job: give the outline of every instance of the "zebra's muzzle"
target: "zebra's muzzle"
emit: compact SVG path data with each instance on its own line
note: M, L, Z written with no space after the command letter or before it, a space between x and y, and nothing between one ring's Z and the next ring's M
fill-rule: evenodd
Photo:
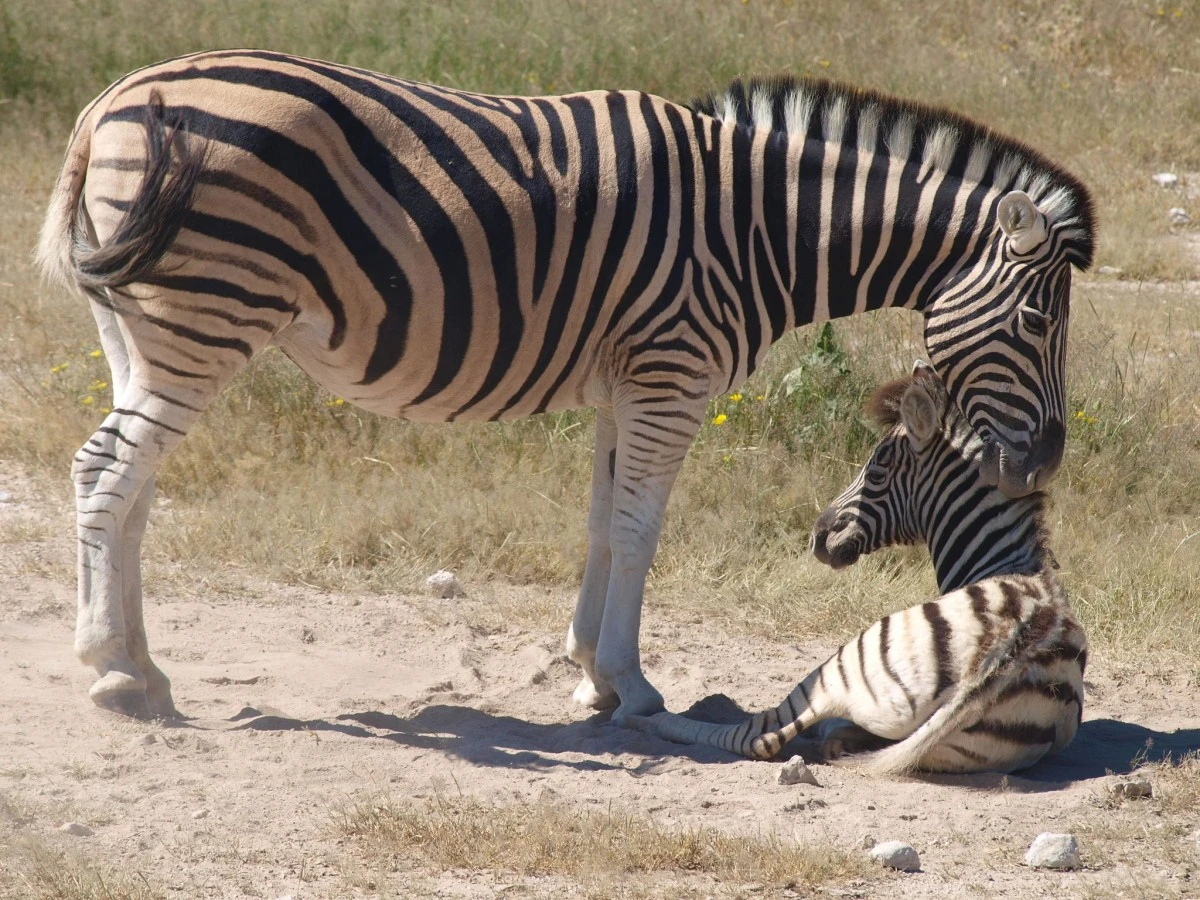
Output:
M828 565L835 569L841 569L854 564L862 554L866 536L861 527L846 515L840 515L836 507L830 507L823 512L814 526L810 541L810 550L821 563Z
M980 461L981 474L986 482L995 486L1009 498L1020 498L1039 490L1049 482L1057 471L1062 460L1065 442L1065 428L1059 421L1051 420L1045 427L1030 452L1018 454L995 438L987 438Z

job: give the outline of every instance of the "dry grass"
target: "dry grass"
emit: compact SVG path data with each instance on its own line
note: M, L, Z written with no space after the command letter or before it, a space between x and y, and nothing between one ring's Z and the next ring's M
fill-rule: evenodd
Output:
M40 287L26 263L73 112L113 77L154 58L208 46L267 45L469 88L522 92L630 85L682 99L718 86L739 72L807 70L944 103L1027 139L1085 177L1097 194L1103 230L1098 263L1122 266L1126 275L1174 276L1195 270L1168 233L1163 210L1184 201L1149 182L1151 172L1200 170L1200 153L1188 125L1200 119L1193 61L1200 16L1192 7L1082 0L1048 6L1026 2L872 4L871 11L833 2L708 5L672 16L660 4L456 3L315 0L282 14L265 4L123 1L86 15L65 0L10 0L0 13L0 100L0 169L0 194L8 199L0 234L0 456L66 483L67 462L110 400L90 318L81 301ZM433 568L452 567L474 582L490 578L561 586L577 583L584 557L592 414L572 413L495 426L412 426L359 413L323 394L279 354L267 353L226 392L163 470L159 487L171 506L157 513L147 538L151 593L165 578L238 571L338 588L411 589ZM847 482L873 437L860 412L862 396L922 354L913 316L887 312L836 324L836 351L817 352L812 328L783 340L738 400L722 397L711 409L728 420L704 428L676 487L651 583L656 598L786 637L843 636L885 611L929 597L934 584L920 552L881 553L847 573L831 573L806 557L807 533L818 511ZM1200 532L1200 299L1193 290L1108 281L1079 284L1072 328L1069 455L1054 489L1054 546L1094 645L1111 656L1173 651L1192 666L1199 657ZM789 395L784 376L798 368L805 373Z
M17 837L0 829L0 896L27 898L31 900L160 900L167 895L154 886L140 873L129 873L97 865L78 853L69 853L54 848L47 842L26 836Z
M474 871L499 869L521 876L564 876L590 883L616 876L692 875L705 874L730 884L755 882L781 888L805 888L879 875L862 856L822 847L798 847L773 836L738 836L703 828L677 829L660 826L647 818L620 812L582 812L555 805L539 804L487 805L474 800L441 798L419 805L398 804L388 799L357 804L343 812L339 825L344 832L359 839L367 851L410 866Z

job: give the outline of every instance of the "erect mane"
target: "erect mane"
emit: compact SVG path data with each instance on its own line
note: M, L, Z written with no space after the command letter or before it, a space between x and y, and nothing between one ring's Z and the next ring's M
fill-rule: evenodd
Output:
M870 152L882 144L892 156L915 159L963 179L994 185L998 191L1024 190L1056 226L1062 228L1070 261L1082 270L1092 265L1095 244L1093 204L1088 190L1077 178L1036 150L1018 140L997 133L957 112L822 78L786 76L734 81L726 90L694 100L689 107L695 112L748 128L765 128L778 133L846 143Z
M901 423L901 402L906 390L915 382L912 375L882 384L866 401L866 413L886 433Z

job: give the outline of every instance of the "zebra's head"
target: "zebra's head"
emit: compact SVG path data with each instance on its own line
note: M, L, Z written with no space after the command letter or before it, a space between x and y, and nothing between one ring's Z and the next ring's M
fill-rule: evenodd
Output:
M984 241L970 263L940 286L925 308L924 338L929 358L950 395L985 445L981 465L984 478L1011 497L1021 497L1041 489L1054 475L1062 459L1065 440L1065 362L1072 264L1085 268L1090 261L1090 243L1081 243L1080 217L1060 194L1052 193L1038 205L1024 191L1010 191L994 203L993 239Z
M911 377L886 384L874 393L868 408L885 433L852 483L816 520L809 547L820 561L837 569L852 565L862 556L890 545L919 543L928 540L932 530L954 528L946 519L946 507L969 495L980 506L1012 504L998 489L986 484L979 466L986 447L957 411L940 379L931 368L919 362Z

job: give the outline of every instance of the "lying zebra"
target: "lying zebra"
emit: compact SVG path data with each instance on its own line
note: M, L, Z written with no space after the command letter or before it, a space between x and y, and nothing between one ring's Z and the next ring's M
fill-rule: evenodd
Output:
M883 618L865 630L804 679L780 705L735 725L715 725L664 712L628 723L672 741L713 745L749 757L768 759L802 731L823 720L846 718L859 727L838 729L822 745L827 755L890 744L882 750L853 757L875 773L1014 771L1031 765L1072 741L1082 716L1085 633L1071 612L1045 542L1042 494L1012 499L984 483L977 466L983 446L951 401L933 370L919 363L911 377L881 387L870 401L872 415L886 432L857 478L817 520L810 545L818 559L838 569L852 564L861 556L887 545L927 541L943 597Z

